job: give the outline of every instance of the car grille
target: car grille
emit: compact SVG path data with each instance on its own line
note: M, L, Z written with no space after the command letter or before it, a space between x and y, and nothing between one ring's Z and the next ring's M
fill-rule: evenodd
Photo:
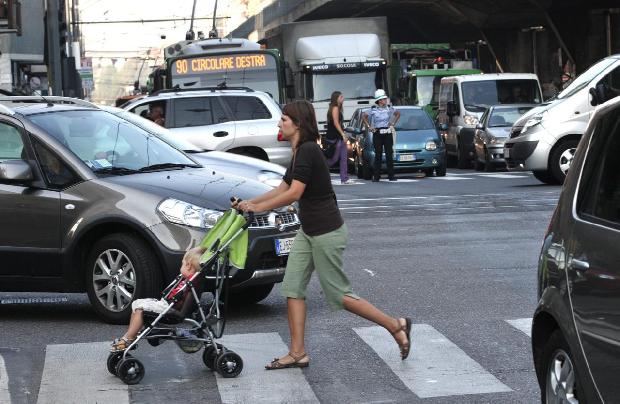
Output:
M510 134L510 138L514 138L520 135L522 128L523 127L513 127L511 130Z
M281 222L282 225L287 226L299 225L299 220L296 214L291 212L287 212L285 213L273 213L260 215L256 215L253 221L250 226L250 228L276 228L275 223ZM270 216L274 216L270 221Z

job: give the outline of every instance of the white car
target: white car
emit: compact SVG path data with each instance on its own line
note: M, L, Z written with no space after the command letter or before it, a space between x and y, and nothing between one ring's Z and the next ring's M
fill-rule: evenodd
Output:
M120 108L108 106L100 106L100 108L134 124L154 135L164 140L176 148L186 153L194 160L205 167L218 171L226 172L247 178L252 178L272 187L277 187L281 182L286 170L280 165L250 157L219 151L208 151L198 147L178 136L176 136L169 130L156 124L149 120L136 115Z
M154 107L161 107L163 111L164 125L175 135L202 149L225 151L257 158L285 166L289 164L292 156L291 147L288 141L279 140L277 124L281 116L280 106L266 93L243 88L216 89L218 88L195 90L163 90L124 105L123 109L147 118Z

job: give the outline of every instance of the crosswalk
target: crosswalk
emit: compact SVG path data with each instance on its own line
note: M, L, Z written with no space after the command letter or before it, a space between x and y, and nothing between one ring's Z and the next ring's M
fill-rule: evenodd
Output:
M381 182L393 186L405 183L413 183L421 181L452 181L475 180L483 178L490 179L520 179L532 177L529 173L521 172L507 172L487 173L473 172L471 173L447 173L446 176L440 177L427 177L422 173L403 174L397 175L398 181L394 182L385 181ZM349 184L341 184L339 174L331 173L332 185L337 186L364 185L372 184L373 182L356 178L354 176L350 176Z
M287 345L278 333L227 334L220 342L238 353L244 360L244 370L237 378L227 379L206 369L202 362L200 353L191 356L184 354L170 342L156 348L143 343L134 355L142 360L147 371L140 385L127 386L106 371L109 342L101 342L47 345L37 402L38 404L65 403L109 403L122 404L152 402L156 397L164 402L277 403L309 403L331 402L333 397L327 401L320 387L328 376L316 378L312 372L318 368L320 374L333 365L323 357L314 360L309 370L291 369L266 372L263 367L265 363L287 351ZM397 346L385 330L376 326L354 328L353 333L376 354L382 375L393 380L385 388L383 402L392 402L394 385L401 383L411 396L409 400L474 395L486 397L485 402L493 402L493 394L514 394L520 386L510 386L491 370L486 369L442 333L429 324L414 324L412 328L412 350L408 361L400 361ZM6 370L10 365L4 361L0 350L0 403L21 402L11 400L10 392L20 390L10 385L20 382L11 379ZM516 338L528 338L531 318L521 318L498 321L517 331ZM369 381L377 376L369 367L366 377ZM176 397L171 401L165 396L166 391Z

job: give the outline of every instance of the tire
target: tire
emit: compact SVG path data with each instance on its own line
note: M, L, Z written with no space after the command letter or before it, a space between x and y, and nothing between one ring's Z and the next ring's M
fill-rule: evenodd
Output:
M471 160L464 149L464 148L460 142L457 145L457 168L462 169L467 169L471 168Z
M435 168L435 175L438 177L442 177L446 176L447 168L447 167L445 163Z
M544 369L541 388L542 396L542 402L548 404L567 402L559 400L564 394L569 398L575 398L579 403L579 396L581 392L581 383L579 377L571 351L560 330L556 330L551 335L544 347L542 357ZM562 382L566 383L564 386Z
M434 173L434 169L432 168L428 169L425 169L424 172L427 178L428 177L432 177Z
M552 176L558 184L563 184L565 178L574 156L579 141L574 139L570 139L560 143L553 151L551 154L549 162L549 170Z
M123 352L112 352L108 355L107 362L107 369L109 373L117 377L116 368L118 364L122 358L123 354ZM128 353L127 357L131 357L130 353L129 355Z
M121 233L116 233L105 236L95 243L87 257L86 266L86 288L89 299L94 310L104 321L115 324L126 324L131 313L131 302L137 298L152 297L157 295L161 286L159 265L152 251L146 243L137 237L129 234ZM109 275L102 268L102 263L113 270L126 272ZM97 262L101 258L102 262Z
M533 171L533 176L538 180L546 184L552 185L556 185L558 184L554 177L551 176L548 171Z
M485 149L485 157L484 170L487 172L493 172L495 171L495 167L489 158L488 152Z
M476 172L477 171L481 171L485 168L485 164L479 161L478 157L477 156L474 162Z
M227 378L234 378L240 374L243 368L243 361L241 357L233 351L226 350L215 360L214 366L217 371L222 377Z
M137 359L132 357L133 358L127 358L119 362L116 369L117 376L127 385L134 385L139 383L145 375L145 371L144 367L141 362Z
M243 288L243 289L233 292L231 298L229 299L229 303L238 304L254 304L259 302L265 299L271 292L275 284L266 284L264 285L260 285Z
M210 346L206 346L202 356L203 362L207 368L211 370L215 370L216 363L215 361L217 357L215 347L212 345L208 345ZM220 344L217 344L218 350L220 350L224 347Z
M354 163L356 167L356 174L358 179L363 179L363 167L360 162L360 159L358 155L355 156L355 161Z
M368 164L363 164L362 167L362 178L365 180L371 180L373 175L372 170Z

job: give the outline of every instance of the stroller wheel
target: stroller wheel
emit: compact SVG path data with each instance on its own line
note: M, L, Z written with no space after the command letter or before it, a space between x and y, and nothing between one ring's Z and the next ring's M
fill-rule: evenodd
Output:
M133 358L127 358L119 362L116 368L117 375L122 381L128 385L132 385L136 384L140 382L144 376L145 372L144 368L141 362L137 359L132 357Z
M206 366L211 370L216 370L216 366L215 361L217 356L215 347L212 345L208 345L203 352L203 361ZM220 350L224 347L220 344L217 344L218 351L219 350Z
M239 375L243 368L243 360L239 355L232 351L226 351L216 358L215 365L216 369L221 376L225 378L233 378Z
M109 373L117 377L116 368L123 355L123 352L112 352L108 355L107 362L107 369ZM130 357L129 353L126 357Z

